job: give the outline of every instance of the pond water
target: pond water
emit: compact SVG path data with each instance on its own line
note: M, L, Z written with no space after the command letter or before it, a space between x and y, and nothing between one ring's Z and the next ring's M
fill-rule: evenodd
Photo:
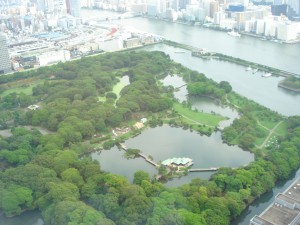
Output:
M254 74L250 71L246 71L244 66L239 65L223 61L213 60L204 60L200 58L191 56L191 52L184 49L185 53L175 53L183 49L162 44L144 47L143 50L152 51L162 51L169 55L171 59L178 63L179 63L188 68L205 74L205 76L217 82L228 81L231 85L234 91L241 95L277 112L286 116L299 115L300 113L300 94L290 91L278 87L278 83L284 79L283 77L274 77L274 76L266 78L262 77L260 71Z
M238 167L249 163L254 160L254 155L241 149L236 146L229 146L223 143L220 132L213 133L210 137L198 135L200 134L179 128L174 128L164 124L163 126L154 128L147 128L139 136L126 140L125 145L129 148L136 148L141 150L143 154L152 156L155 162L159 162L172 157L188 157L193 159L194 163L193 168L226 167ZM112 173L120 174L125 176L132 182L134 174L137 170L142 170L146 171L152 176L156 175L157 171L154 167L141 158L133 159L128 160L124 158L124 151L115 147L110 150L103 150L100 152L91 154L92 158L99 161L102 169ZM173 94L180 102L188 100L192 103L192 107L200 111L219 114L228 118L220 123L221 126L228 126L233 120L239 116L235 110L221 105L213 99L206 97L189 97L188 99L186 85ZM166 186L178 186L182 184L187 183L192 179L198 177L204 179L208 179L214 172L190 173L186 176L168 182ZM161 81L165 87L170 85L176 88L185 84L184 80L177 75L168 75Z
M19 216L10 218L5 217L4 215L0 215L0 225L43 225L44 223L41 216L40 212L36 210L37 211L30 211L23 213Z
M186 86L181 86L186 84L182 77L181 77L177 75L168 75L162 80L161 81L165 87L170 85L174 87L182 87L178 91L174 92L174 97L179 100L179 102L187 101L187 99L193 105L191 106L199 111L209 113L215 113L223 116L227 118L229 119L220 122L218 126L224 127L229 126L232 122L234 119L239 118L239 115L237 111L232 108L223 105L218 102L218 101L208 97L203 96L203 97L199 96L195 97L191 96L188 96L188 92Z
M221 139L220 132L213 133L210 137L206 136L202 136L195 132L178 128L171 127L167 125L162 125L164 126L153 128L147 128L139 135L126 141L125 142L126 147L139 149L146 155L151 155L156 163L163 160L174 157L188 157L194 160L193 168L224 167L238 167L249 163L254 160L254 155L249 152L244 151L236 146L229 146L223 143ZM128 160L123 157L124 152L114 148L110 151L104 150L100 153L93 153L92 158L99 161L102 169L113 173L117 173L126 176L131 182L133 179L134 172L138 170L144 170L152 176L157 173L156 169L141 158ZM168 186L177 186L190 181L192 179L197 177L207 179L213 173L198 173L189 173L186 177L179 179L174 179L171 183L168 182Z

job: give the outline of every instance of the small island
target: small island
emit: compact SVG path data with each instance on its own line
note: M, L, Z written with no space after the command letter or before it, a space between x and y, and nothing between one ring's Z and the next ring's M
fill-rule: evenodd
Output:
M300 78L292 76L290 77L288 77L283 80L283 81L278 84L279 87L289 90L300 93Z

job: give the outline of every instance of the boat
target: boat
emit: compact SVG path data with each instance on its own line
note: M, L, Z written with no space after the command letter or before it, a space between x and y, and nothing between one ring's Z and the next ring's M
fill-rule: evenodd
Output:
M252 72L254 74L258 71L257 67L256 69L253 69Z
M262 77L268 77L272 76L272 73L266 73L262 74Z
M180 50L176 50L175 53L185 53L185 51Z
M240 37L241 35L233 30L229 32L226 33L229 34L231 36L236 37Z
M249 65L246 69L246 71L251 71L252 70L250 66Z

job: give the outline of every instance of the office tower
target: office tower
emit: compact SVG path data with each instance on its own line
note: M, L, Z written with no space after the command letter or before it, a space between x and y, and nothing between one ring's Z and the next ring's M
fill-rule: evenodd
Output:
M79 0L66 0L67 12L69 14L75 17L80 17L80 4Z
M38 0L37 2L38 10L40 11L49 12L53 12L54 8L54 4L53 0Z
M0 35L0 74L3 74L11 71L11 66L9 58L7 43L5 36L4 37L1 33Z
M287 0L286 3L289 6L292 11L292 15L298 17L300 16L300 0Z
M286 1L284 0L274 0L273 5L280 5L285 4Z
M214 18L214 14L219 11L219 2L217 1L211 1L210 4L210 13L209 14L211 18Z

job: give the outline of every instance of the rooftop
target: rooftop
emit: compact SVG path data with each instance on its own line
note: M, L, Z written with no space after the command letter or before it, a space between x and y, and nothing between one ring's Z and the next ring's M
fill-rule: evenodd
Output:
M262 213L258 216L253 217L250 222L250 225L300 225L300 176L285 192L277 195L274 202Z
M275 203L261 216L259 216L267 221L268 221L277 225L286 225L290 224L299 213L299 210L296 210L290 209L281 205Z
M182 165L186 165L192 163L192 159L188 158L172 158L170 159L165 160L160 164L167 166L172 165L170 164Z
M299 201L300 201L300 178L284 192L284 194L290 197Z

